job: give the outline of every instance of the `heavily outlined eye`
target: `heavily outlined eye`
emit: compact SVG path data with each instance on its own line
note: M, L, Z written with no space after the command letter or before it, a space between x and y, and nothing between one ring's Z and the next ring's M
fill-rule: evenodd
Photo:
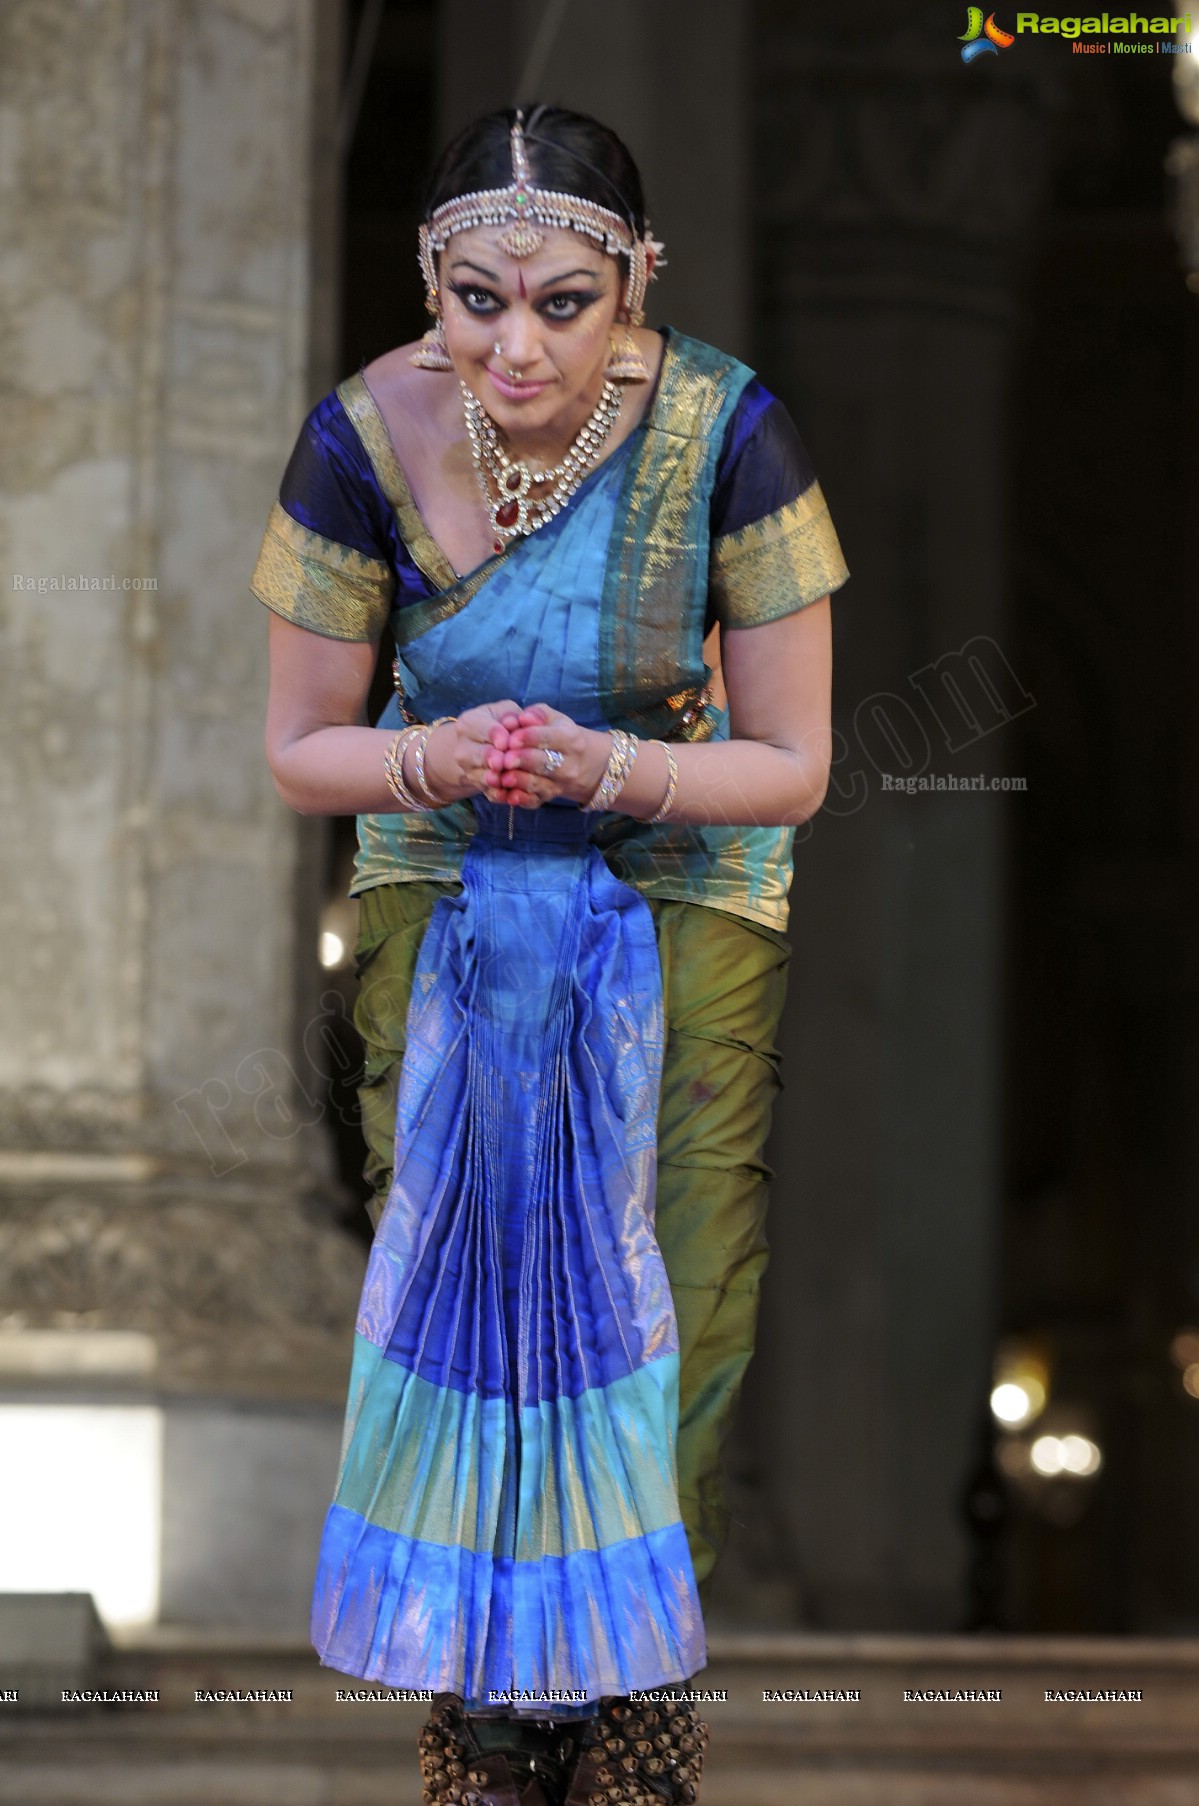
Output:
M593 303L597 298L594 294L579 292L563 292L547 298L542 304L542 311L548 318L558 321L567 321L576 318L585 308Z
M464 285L452 285L452 292L456 295L468 312L478 315L494 313L499 307L498 299L489 291L483 288L462 284Z

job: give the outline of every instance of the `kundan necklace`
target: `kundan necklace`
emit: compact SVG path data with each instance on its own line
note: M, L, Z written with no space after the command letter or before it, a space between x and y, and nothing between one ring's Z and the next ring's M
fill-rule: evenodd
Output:
M578 487L596 459L621 409L622 390L606 378L598 404L571 444L561 462L547 470L532 470L523 460L511 458L501 443L498 429L472 392L460 381L472 459L494 536L493 551L500 554L511 539L537 530L556 515ZM532 488L549 484L545 494L533 497Z

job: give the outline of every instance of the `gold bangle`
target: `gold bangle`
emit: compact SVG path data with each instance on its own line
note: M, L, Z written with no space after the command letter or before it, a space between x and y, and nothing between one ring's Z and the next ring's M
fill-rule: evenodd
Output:
M414 754L414 773L415 783L413 787L418 797L426 798L429 808L434 809L446 806L452 799L438 796L431 788L426 778L425 765L425 757L428 741L434 728L454 720L452 716L438 718L421 729L416 739Z
M401 729L392 741L384 756L384 770L388 786L404 812L431 812L410 790L403 776L403 759L409 741L423 730L420 723Z
M677 763L669 746L663 741L656 741L652 743L662 747L666 757L668 769L668 782L664 797L656 812L646 819L648 823L655 824L665 819L673 805L678 781L678 772Z

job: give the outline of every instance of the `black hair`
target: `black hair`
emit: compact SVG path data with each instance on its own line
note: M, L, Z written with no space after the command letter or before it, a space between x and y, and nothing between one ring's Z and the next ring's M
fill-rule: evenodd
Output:
M629 151L614 131L588 115L550 104L523 107L523 130L532 178L538 187L568 193L599 204L627 220L635 237L643 237L647 226L641 175ZM472 191L506 187L512 180L510 132L517 114L513 107L484 115L458 133L441 155L424 197L425 219L442 203Z

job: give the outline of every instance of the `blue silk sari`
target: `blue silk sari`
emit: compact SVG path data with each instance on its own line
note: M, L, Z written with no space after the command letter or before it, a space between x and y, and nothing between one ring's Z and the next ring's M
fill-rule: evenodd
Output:
M358 1317L341 1470L322 1540L313 1604L312 1637L324 1664L391 1685L456 1692L472 1707L558 1715L591 1711L600 1697L687 1679L705 1662L702 1618L677 1495L678 1339L669 1285L653 1232L656 1119L662 1056L661 974L651 913L643 895L615 877L588 833L594 818L569 805L513 812L479 800L459 893L437 903L418 958L398 1101L395 1177L375 1238ZM462 607L422 629L403 649L413 711L426 720L495 695L550 702L589 726L606 727L599 705L601 595L629 440L584 483L566 511L503 557Z

